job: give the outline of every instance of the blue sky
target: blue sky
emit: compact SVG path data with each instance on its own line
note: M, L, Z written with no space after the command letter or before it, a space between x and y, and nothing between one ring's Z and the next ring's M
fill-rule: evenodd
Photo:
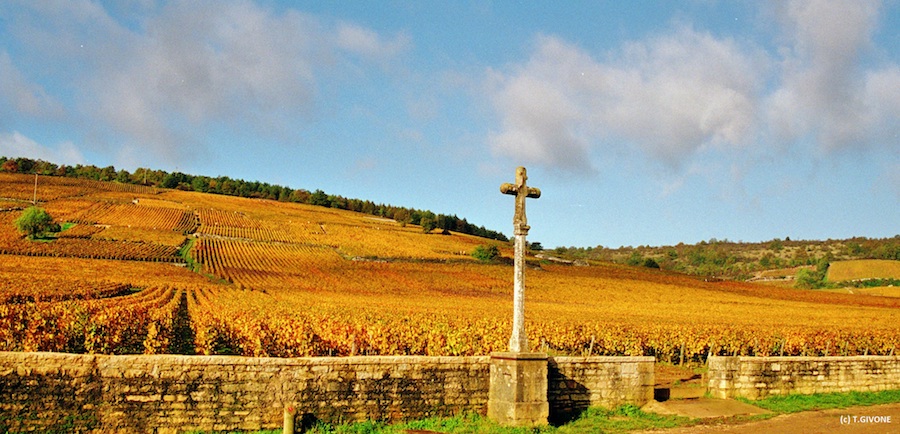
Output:
M900 1L713 1L657 2L385 1L381 2L157 1L7 1L0 4L0 155L133 169L146 167L212 176L224 175L459 215L474 223L512 235L513 200L499 193L499 184L512 181L516 165L528 167L530 181L544 196L528 203L529 239L549 247L688 244L712 238L748 241L895 236L900 230Z

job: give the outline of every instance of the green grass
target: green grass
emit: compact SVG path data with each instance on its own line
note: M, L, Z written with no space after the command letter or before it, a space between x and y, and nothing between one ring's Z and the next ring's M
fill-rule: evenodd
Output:
M314 434L401 434L409 430L424 430L452 434L615 434L641 430L648 430L690 426L705 423L701 420L684 417L644 413L635 405L626 405L613 410L598 408L588 408L579 418L561 426L549 426L537 428L522 428L504 427L478 414L468 413L452 417L435 417L395 424L375 421L369 421L336 425L319 423L304 432ZM773 414L739 417L735 419L748 421L766 419L782 414L819 410L894 403L900 403L900 390L877 392L858 392L804 395L794 395L771 397L756 402L741 398L737 400L774 412ZM280 430L257 431L253 434L277 434Z
M186 263L188 269L195 272L199 272L200 268L199 264L195 262L190 253L190 251L197 239L193 238L188 238L185 243L181 247L178 252L178 253Z
M559 427L549 426L534 428L521 428L501 426L485 417L471 412L452 417L435 417L395 424L389 424L384 422L370 421L333 425L320 422L303 432L310 434L402 434L410 430L422 430L453 434L597 434L607 433L614 434L638 430L657 429L691 425L696 421L686 417L656 415L643 412L635 405L625 405L613 411L600 408L589 408L577 419ZM253 434L280 434L280 430L255 431Z
M693 423L691 419L684 417L657 415L643 412L635 405L626 405L612 411L600 408L589 408L577 419L559 427L549 426L537 428L518 428L501 426L483 416L477 414L469 413L453 417L435 417L391 425L386 423L369 421L357 423L338 425L319 424L311 428L307 433L322 434L399 434L411 430L423 430L454 434L556 434L599 433L622 433L635 430L667 428L689 425Z
M900 403L900 389L876 392L857 392L799 395L774 396L755 401L739 398L740 401L778 413L793 413L807 411L843 408L855 406L865 406L894 403Z
M189 237L179 249L178 254L185 262L187 270L203 275L212 282L217 283L228 283L226 280L219 278L214 275L206 273L202 273L202 264L199 263L191 256L190 251L196 242L196 238Z

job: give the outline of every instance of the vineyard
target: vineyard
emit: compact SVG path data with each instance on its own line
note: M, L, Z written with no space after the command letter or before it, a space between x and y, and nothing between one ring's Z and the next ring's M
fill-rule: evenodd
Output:
M425 234L421 228L363 214L306 205L40 176L37 200L65 229L49 238L31 242L16 232L11 223L34 198L34 176L0 174L0 350L105 353L186 353L284 357L368 354L477 355L505 349L510 332L512 273L510 244L498 244L504 260L483 264L470 256L476 246L498 242L461 234ZM710 282L679 274L592 260L587 267L557 264L529 257L526 325L532 347L555 354L650 355L666 361L701 361L711 354L799 355L895 354L900 348L900 298L803 290L730 281Z
M827 278L830 281L848 281L870 279L900 279L900 261L880 260L856 260L838 262L829 267Z

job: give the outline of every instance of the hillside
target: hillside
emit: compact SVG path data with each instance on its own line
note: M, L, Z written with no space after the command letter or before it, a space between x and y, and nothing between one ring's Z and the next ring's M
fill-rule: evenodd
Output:
M274 356L373 354L482 354L505 349L510 330L512 274L510 244L458 233L426 233L419 227L361 213L309 205L59 177L40 177L38 201L65 229L52 238L32 241L16 233L11 223L32 200L34 176L0 174L0 300L0 349L115 353L164 352ZM648 354L663 360L702 360L709 354L888 354L898 348L898 299L780 288L737 282L711 282L672 272L587 259L587 267L559 264L530 257L527 275L527 327L533 347L564 354ZM484 263L470 256L475 246L496 243L505 259Z
M818 265L824 263L865 259L900 261L900 234L891 238L880 239L856 238L841 240L792 240L788 237L783 240L778 238L764 242L751 243L712 239L692 245L680 244L673 246L648 246L609 248L600 246L593 248L558 248L553 251L555 255L572 260L589 259L658 268L699 276L740 280L760 279L769 275L783 273L783 269Z

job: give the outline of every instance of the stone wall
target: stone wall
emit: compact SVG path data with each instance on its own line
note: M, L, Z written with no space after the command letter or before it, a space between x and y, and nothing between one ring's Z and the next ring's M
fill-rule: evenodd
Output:
M408 356L386 357L302 358L293 359L163 355L145 356L119 356L0 352L0 432L55 429L64 432L178 432L186 430L256 430L282 427L284 405L295 406L301 425L316 420L331 422L371 419L396 420L471 412L485 414L488 400L490 357L428 357ZM550 359L548 379L551 417L558 420L562 411L576 413L589 405L613 406L633 400L639 405L647 401L646 384L652 399L653 358L562 357Z
M655 357L555 357L550 359L548 373L548 398L550 405L550 421L554 423L572 419L589 407L615 408L625 404L633 404L641 407L653 399L655 379L654 373Z
M708 375L709 383L708 390L713 397L720 398L744 397L750 399L760 399L772 395L805 394L857 391L874 391L900 389L900 357L892 356L814 357L739 357L710 357L708 361L709 371Z

